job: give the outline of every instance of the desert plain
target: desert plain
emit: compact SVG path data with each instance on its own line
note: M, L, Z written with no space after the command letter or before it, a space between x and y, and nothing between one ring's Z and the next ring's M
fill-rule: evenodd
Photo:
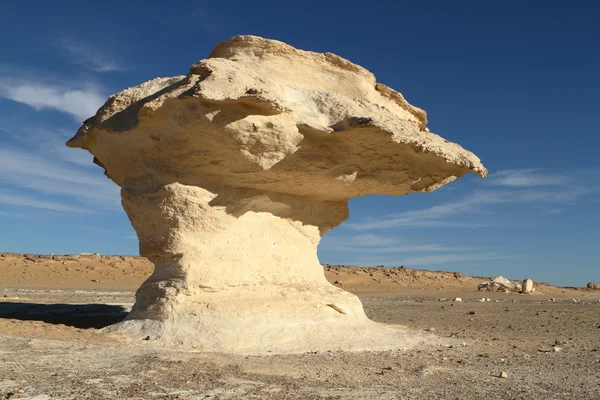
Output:
M280 355L250 356L199 352L157 346L150 342L102 332L101 328L122 320L133 304L135 290L152 272L152 264L142 257L86 255L46 256L1 253L0 258L0 398L40 400L59 399L590 399L600 399L600 293L596 290L557 287L536 282L534 294L477 291L477 285L490 277L471 277L456 273L387 268L367 268L324 265L325 275L330 282L358 295L369 318L377 322L404 326L415 334L429 339L413 349L372 352L347 352L343 351Z

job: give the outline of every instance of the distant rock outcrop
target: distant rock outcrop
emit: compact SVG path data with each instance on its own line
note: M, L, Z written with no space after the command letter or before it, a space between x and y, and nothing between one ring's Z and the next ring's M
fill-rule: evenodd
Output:
M587 288L589 289L596 290L600 289L600 284L599 284L595 282L590 282L587 284Z
M434 190L472 171L483 177L487 172L475 155L427 130L426 112L409 104L401 94L377 82L371 72L329 52L322 54L298 50L284 43L252 36L238 36L217 45L210 57L193 65L187 76L154 79L110 97L104 106L78 130L67 146L88 149L109 178L121 187L122 203L140 239L140 253L155 264L154 274L139 288L135 305L127 320L110 328L136 337L188 345L204 350L249 353L278 353L336 349L350 350L400 348L411 345L409 334L368 321L357 297L327 282L315 251L322 236L348 218L348 199L369 194L401 195Z
M530 279L520 282L512 281L502 276L498 276L493 278L488 282L484 282L478 285L478 290L493 291L518 292L530 293L533 289L533 283ZM526 292L527 288L531 288L531 290Z

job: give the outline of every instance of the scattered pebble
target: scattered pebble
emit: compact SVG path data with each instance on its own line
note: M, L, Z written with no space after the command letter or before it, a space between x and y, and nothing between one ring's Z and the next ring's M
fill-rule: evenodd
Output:
M461 302L463 301L462 298L458 297L456 298L454 298L453 301L456 302Z
M501 378L508 378L508 373L504 371L502 371L499 376Z

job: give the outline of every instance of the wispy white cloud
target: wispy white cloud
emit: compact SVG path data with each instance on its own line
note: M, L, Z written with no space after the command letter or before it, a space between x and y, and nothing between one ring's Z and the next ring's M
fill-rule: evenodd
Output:
M90 213L90 210L81 207L73 206L61 201L54 201L42 199L38 197L22 193L16 193L16 192L0 190L0 204L4 204L22 207L31 207L65 213Z
M335 237L331 238L327 237L326 239L330 245L335 246L356 246L361 248L370 247L374 247L378 248L382 246L397 244L398 240L394 238L379 236L381 235L369 234L360 234L356 235L342 237Z
M29 216L22 213L12 212L0 211L0 216L4 217L15 218L28 218Z
M93 46L78 39L71 37L63 37L56 42L59 48L63 49L68 54L68 60L72 63L80 65L90 69L96 72L112 72L121 71L126 69L122 62L113 54L105 48L100 48L97 46Z
M482 261L512 259L518 258L517 256L501 255L493 253L455 253L451 254L441 254L412 257L395 257L379 258L364 260L364 262L360 261L359 264L364 265L385 265L391 267L396 267L401 265L410 266L424 266L446 264L459 262Z
M512 170L504 170L493 173L489 175L486 181L487 185L527 188L543 186L567 186L573 182L573 177L566 173L553 172L541 169L516 169Z
M426 252L443 252L464 251L468 248L462 248L447 246L439 244L428 244L409 242L392 237L387 237L371 234L362 234L358 235L338 236L324 239L324 243L328 249L339 251L346 253L358 253L362 254L369 253L403 253Z
M30 125L14 124L8 124L5 129L0 128L0 133L4 132L20 142L25 146L32 150L29 154L41 153L46 157L51 157L56 160L63 161L76 164L80 166L98 168L92 163L93 157L88 151L80 149L75 149L66 147L65 142L74 135L75 130L60 129Z
M52 109L66 113L73 117L78 121L81 122L94 115L99 107L102 105L107 97L97 85L91 83L79 84L52 84L40 81L29 81L18 78L7 76L0 76L0 96L13 101L28 105L37 111Z
M65 148L65 141L72 135L75 128L63 129L48 127L41 128L30 121L17 116L3 118L0 139L0 188L9 188L0 199L0 203L16 206L49 210L68 213L103 212L120 209L119 188L102 174L101 169L92 165L92 158L87 152ZM37 81L28 81L15 68L0 65L0 96L28 105L37 110L53 109L66 113L83 120L95 113L97 108L103 103L105 96L97 86L92 84L77 86L66 82L54 76L41 73L29 75L40 77ZM41 77L48 78L46 83Z
M37 200L33 194L22 194L24 200L20 202L14 202L17 195L13 193L4 197L0 201L9 204L43 208L58 211L84 212L106 210L115 210L120 209L119 203L120 199L118 186L113 183L101 174L99 168L96 174L83 168L72 165L47 157L43 154L31 154L22 150L7 148L1 148L0 153L0 183L9 184L12 188L26 189L28 193L34 191L39 193ZM49 202L45 200L47 195L61 196L66 204L76 202L77 206L66 206L62 203L51 207Z
M549 172L537 168L529 170L513 170L501 171L491 175L491 183L488 188L474 191L462 199L418 210L414 210L382 216L365 218L364 220L346 225L348 228L359 231L416 227L465 227L474 228L502 224L502 222L466 222L459 217L475 213L485 212L493 218L494 206L514 204L554 205L553 209L558 209L557 204L563 206L574 203L583 196L598 191L598 187L593 186L586 182L582 182L576 177L577 173L561 172L563 173Z

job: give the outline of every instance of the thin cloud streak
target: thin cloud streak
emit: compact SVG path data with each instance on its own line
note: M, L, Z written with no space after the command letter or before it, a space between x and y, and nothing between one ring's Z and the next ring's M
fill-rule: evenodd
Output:
M501 255L493 253L469 253L457 254L441 254L412 257L388 257L376 259L361 260L357 263L360 265L385 265L391 267L397 267L402 265L410 267L415 266L424 266L444 264L460 262L497 260L514 259L519 258L516 256Z
M28 217L30 216L19 213L9 212L0 211L0 216L4 217L13 218L30 218Z
M401 253L424 252L433 252L456 251L461 251L468 250L468 248L456 248L435 244L425 244L423 245L391 247L383 247L363 248L359 248L351 246L346 246L338 245L328 246L329 248L350 253Z
M70 62L90 69L96 72L104 73L109 72L115 72L122 71L126 69L115 57L107 53L102 49L95 48L79 40L77 40L71 37L63 37L58 42L58 47L66 51L69 57Z
M86 84L78 86L66 85L52 85L40 82L29 82L9 77L0 77L0 97L30 106L36 111L49 110L56 110L68 114L80 122L84 121L95 114L97 110L104 102L107 96L103 94L100 88L92 84Z
M66 213L90 213L90 211L79 207L69 205L59 201L53 201L43 200L23 194L6 191L0 191L0 203L14 206L25 207L30 207Z
M327 242L332 245L345 246L354 246L363 248L366 247L374 247L378 248L382 246L397 244L398 240L393 238L385 237L373 234L361 234L359 235L355 235L348 237L339 237L327 238Z
M329 238L324 242L327 249L341 251L348 253L398 253L431 252L443 252L466 251L471 250L467 248L450 247L439 244L434 244L412 243L392 238L370 234L358 235Z
M93 163L93 157L87 150L69 148L65 146L65 142L74 135L74 130L54 129L45 127L27 126L18 126L10 125L4 129L0 128L0 131L5 132L28 148L32 148L32 151L27 153L33 154L33 151L58 160L76 164L80 166L87 167L97 168Z
M487 254L450 254L434 255L417 257L407 258L401 261L406 265L434 265L455 262L478 261L494 260L515 259L515 256L511 256L485 253Z
M111 209L116 210L120 209L119 203L120 199L118 186L102 175L95 175L82 168L46 158L42 155L32 155L16 149L0 149L0 181L22 189L28 189L48 194L48 193L68 197L72 200L91 206L95 209ZM30 206L34 206L34 202L30 202Z
M573 180L573 178L565 174L553 173L540 169L516 169L514 170L502 170L489 175L485 184L497 186L520 187L554 186L568 186Z
M477 228L495 225L497 223L466 223L454 218L460 215L487 212L493 217L493 207L505 204L554 204L567 205L576 201L583 196L598 191L599 187L592 187L580 184L566 173L560 174L555 173L544 175L542 170L514 170L500 171L492 176L492 186L509 187L509 189L503 188L494 188L475 191L471 195L460 200L422 209L393 214L380 218L368 218L360 222L347 224L348 228L358 231L415 227L460 227ZM530 181L539 180L538 184L526 185ZM531 186L533 188L521 188Z

